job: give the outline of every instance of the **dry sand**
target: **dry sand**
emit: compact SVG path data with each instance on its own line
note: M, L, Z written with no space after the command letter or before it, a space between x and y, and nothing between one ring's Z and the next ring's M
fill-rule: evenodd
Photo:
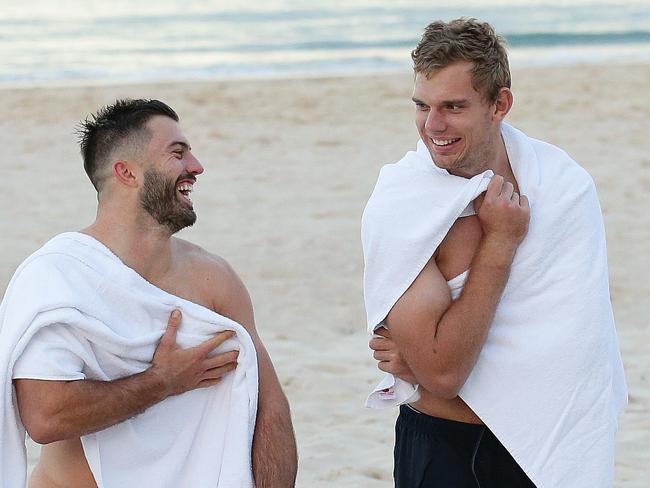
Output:
M359 218L382 164L396 160L415 145L410 75L353 78L211 82L92 87L0 89L2 112L0 135L5 158L0 207L0 292L19 263L53 234L86 226L94 218L95 194L84 176L73 130L77 121L99 106L120 97L156 97L176 108L196 154L206 167L194 194L199 223L180 234L227 258L247 283L254 301L258 328L274 360L291 403L300 452L299 487L391 487L393 411L377 412L363 408L364 397L379 376L366 344L361 285L362 261L359 238ZM650 187L648 125L650 113L647 94L650 65L543 68L514 72L515 106L508 121L532 135L563 147L593 175L598 185L608 233L612 294L630 391L630 405L622 418L618 446L616 487L650 487L650 413L648 300L650 267L646 256L650 230L647 192Z

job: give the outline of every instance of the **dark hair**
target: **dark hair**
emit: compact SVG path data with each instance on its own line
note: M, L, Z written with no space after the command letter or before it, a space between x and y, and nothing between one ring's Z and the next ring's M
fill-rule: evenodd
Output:
M78 124L76 132L79 137L79 142L86 172L96 190L100 192L104 182L103 170L107 163L112 151L118 146L128 142L132 142L137 138L145 135L150 136L146 131L145 125L153 117L157 115L166 116L178 122L178 116L172 108L159 100L141 99L122 99L101 108L95 113L90 115Z
M415 73L421 73L428 77L436 70L443 68L457 61L469 61L475 63L472 72L472 86L477 91L487 100L492 102L496 100L499 90L504 87L510 88L511 84L510 72L504 39L495 33L491 25L473 18L459 18L446 23L442 21L435 21L427 26L421 40L411 54Z

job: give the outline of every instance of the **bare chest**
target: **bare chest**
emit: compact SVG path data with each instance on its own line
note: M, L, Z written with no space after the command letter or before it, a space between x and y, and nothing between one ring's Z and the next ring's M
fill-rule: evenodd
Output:
M162 277L152 280L152 284L161 289L173 295L213 310L215 310L214 298L220 285L218 277L208 271L204 268L184 262L179 262Z

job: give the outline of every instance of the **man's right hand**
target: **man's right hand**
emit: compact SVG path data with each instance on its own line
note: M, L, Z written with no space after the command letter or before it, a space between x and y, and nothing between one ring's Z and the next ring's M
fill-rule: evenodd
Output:
M194 347L185 349L180 348L176 342L176 336L181 320L181 313L178 309L171 313L168 323L167 328L156 349L149 372L158 376L165 386L166 396L177 395L194 389L208 387L216 384L229 372L235 369L237 365L238 350L234 350L210 356L210 353L228 339L235 335L234 331L229 330L217 333L213 337Z
M527 197L514 191L513 184L507 181L500 175L494 175L488 185L487 190L478 210L478 217L486 238L493 239L502 244L516 247L522 242L527 232L530 215L529 203Z
M175 395L194 389L207 387L218 383L224 375L236 368L238 351L230 351L210 356L211 352L229 338L233 337L234 331L221 332L195 347L183 349L176 344L176 335L181 319L180 311L176 310L170 316L167 328L154 354L151 367L143 372L110 381L90 380L64 381L28 379L15 379L14 383L21 419L32 439L42 444L78 437L101 430L130 418L171 395Z

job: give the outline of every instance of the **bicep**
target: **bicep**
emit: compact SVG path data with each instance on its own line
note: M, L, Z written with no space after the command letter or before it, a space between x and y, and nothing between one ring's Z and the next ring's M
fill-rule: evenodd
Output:
M51 416L52 412L58 408L65 400L67 393L67 385L71 382L65 381L39 380L37 379L14 379L13 382L15 390L17 407L20 417L23 424L32 437L35 437L33 433L43 421Z
M427 336L434 337L436 333L438 323L452 302L449 286L437 266L433 256L414 281L392 308L387 317L386 321L394 341L401 350L406 352L419 349Z
M24 425L33 438L38 438L38 433L51 416L62 408L71 407L69 395L70 384L85 379L83 358L87 353L88 345L85 340L77 336L73 330L65 324L52 324L37 331L31 338L13 365L12 375L19 415Z
M254 328L254 322L252 304L247 289L237 274L227 261L217 255L207 254L203 259L202 263L206 268L210 276L207 281L214 284L209 289L209 299L211 302L211 307L215 312L236 322L248 329Z
M224 303L227 316L244 327L250 335L256 350L260 370L263 371L271 365L270 357L256 330L252 302L249 294L245 286L239 277L232 271L233 275L228 290L228 295Z
M65 381L42 380L36 379L14 379L13 382L16 393L17 401L22 418L23 410L29 410L41 408L45 408L49 403L55 403L51 400L64 397L66 386L69 382Z
M224 261L220 261L218 270L223 286L216 290L213 296L214 307L216 311L243 326L250 335L255 347L260 375L263 378L275 376L273 365L270 357L256 329L251 298L246 287L235 271Z
M256 330L252 302L245 285L233 269L226 265L225 281L227 286L223 287L221 293L215 297L215 304L218 304L222 314L243 326L250 335L255 347L260 378L260 389L266 391L280 391L280 387L271 358ZM267 393L259 396L262 402L270 398Z

